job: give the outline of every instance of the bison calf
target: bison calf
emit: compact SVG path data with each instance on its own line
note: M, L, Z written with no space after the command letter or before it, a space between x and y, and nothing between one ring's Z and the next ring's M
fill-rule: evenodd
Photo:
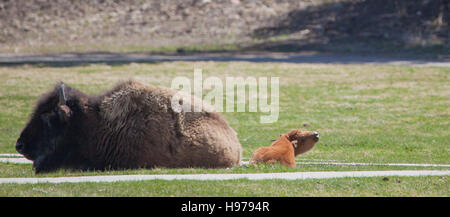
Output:
M242 149L235 132L221 115L204 103L201 112L175 112L171 107L171 98L177 91L165 88L144 85L135 81L128 81L119 84L106 93L96 96L89 96L62 83L57 84L53 90L42 96L38 102L30 119L21 133L16 145L16 150L27 158L33 161L36 173L47 172L60 168L87 169L114 169L164 167L229 167L240 163Z
M284 165L288 167L296 167L295 156L306 152L310 150L314 147L315 143L319 141L319 135L317 132L293 130L286 134L282 135L268 147L263 147L259 148L254 152L252 157L250 161L251 164L264 163L272 163L279 162Z

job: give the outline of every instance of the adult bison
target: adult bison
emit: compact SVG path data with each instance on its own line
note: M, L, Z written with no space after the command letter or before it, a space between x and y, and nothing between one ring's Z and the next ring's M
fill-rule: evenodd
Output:
M53 90L47 93L40 98L29 121L23 130L16 144L16 150L27 158L33 161L36 173L53 171L59 168L69 168L85 170L90 169L102 170L107 169L148 168L156 166L173 168L178 167L204 167L208 168L229 167L240 162L242 149L235 132L221 115L205 104L201 112L175 112L171 106L171 98L176 94L175 90L153 86L144 85L138 82L132 80L120 83L111 90L98 96L89 96L61 82L57 84Z

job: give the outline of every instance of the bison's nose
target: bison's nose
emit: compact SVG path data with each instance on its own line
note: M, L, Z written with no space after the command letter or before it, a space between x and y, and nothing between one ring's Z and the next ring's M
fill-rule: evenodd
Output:
M24 149L24 145L23 144L18 142L19 143L16 143L15 147L18 152L21 153L22 153L23 149Z
M319 133L315 131L314 133L313 131L313 136L316 136L314 137L319 138Z

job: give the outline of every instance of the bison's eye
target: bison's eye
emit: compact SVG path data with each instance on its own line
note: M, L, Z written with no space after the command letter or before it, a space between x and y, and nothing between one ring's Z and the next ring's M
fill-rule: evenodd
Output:
M41 115L41 119L43 122L47 127L51 127L55 125L57 120L56 116L57 115L53 112L49 113L46 113Z
M42 116L41 114L41 119L46 125L50 125L50 119L49 114L43 114Z

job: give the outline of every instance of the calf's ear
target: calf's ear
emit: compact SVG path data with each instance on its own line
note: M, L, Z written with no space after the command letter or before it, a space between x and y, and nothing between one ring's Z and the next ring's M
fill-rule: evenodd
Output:
M60 87L59 85L59 89L58 93L59 95L58 110L58 114L61 120L65 122L69 121L70 118L72 114L72 110L70 108L67 104L66 92L64 83L61 83Z
M296 139L296 135L298 131L297 129L295 129L291 130L288 134L289 140L291 141Z

